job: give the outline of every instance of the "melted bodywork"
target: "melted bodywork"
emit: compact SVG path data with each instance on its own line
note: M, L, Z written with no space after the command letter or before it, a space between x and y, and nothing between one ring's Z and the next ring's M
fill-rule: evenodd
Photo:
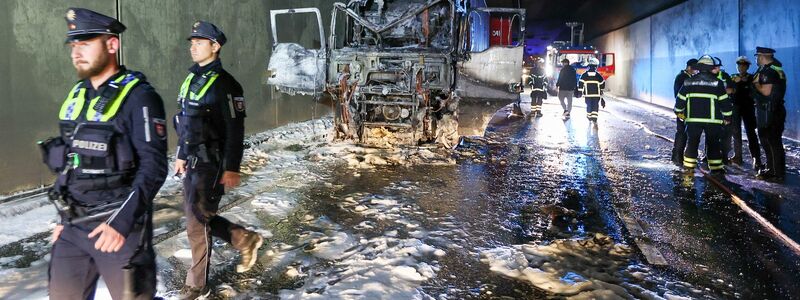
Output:
M434 142L450 147L458 141L458 109L461 98L457 92L457 81L459 70L470 57L464 42L469 25L468 18L461 18L455 2L442 0L355 0L348 3L334 3L329 36L326 41L320 29L321 49L306 49L297 44L275 42L268 69L270 74L267 83L286 93L300 93L330 98L335 104L335 136L339 139L353 139L362 144L377 146L412 145ZM315 8L271 11L273 36L276 36L275 16L279 14L315 13L320 24L319 10ZM521 54L516 72L521 72Z

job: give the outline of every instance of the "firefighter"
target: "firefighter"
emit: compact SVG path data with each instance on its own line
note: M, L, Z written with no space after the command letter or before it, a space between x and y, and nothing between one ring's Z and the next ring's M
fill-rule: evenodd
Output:
M683 165L683 156L686 145L686 130L684 121L680 118L676 118L676 130L672 152L672 162L679 166ZM687 61L685 69L680 72L676 77L674 83L674 96L677 100L677 95L685 80L693 76L696 72L692 67L697 63L697 59L692 58Z
M175 167L176 173L184 173L184 191L187 234L191 248L192 264L187 273L184 287L181 292L181 299L195 299L209 294L208 279L212 246L211 236L223 239L240 252L241 259L235 270L240 273L248 271L256 262L257 252L264 240L258 233L246 229L218 215L218 206L226 187L231 188L240 184L240 165L243 153L245 106L242 87L222 66L219 53L226 40L224 33L213 24L203 21L193 23L189 36L191 57L195 63L189 69L189 73L179 91L179 111L175 119L179 140Z
M714 173L724 173L724 168L721 142L725 124L729 124L732 113L732 106L723 81L711 72L717 66L712 57L705 55L700 58L695 66L699 73L686 80L678 93L674 110L677 117L685 121L687 136L687 147L684 154L683 163L685 168L694 169L698 164L698 151L701 135L705 132L706 138L708 168Z
M80 79L72 88L62 105L58 116L61 135L40 143L48 167L59 175L49 195L62 219L52 233L53 244L49 268L49 298L54 299L90 299L94 297L98 277L102 277L113 299L152 299L156 291L155 256L152 246L152 202L167 176L167 141L165 115L162 99L141 73L129 70L118 64L117 55L120 49L119 35L127 28L114 18L84 8L69 8L66 13L67 29L67 43L70 49L72 62Z
M544 60L542 58L538 58L535 63L535 65L531 73L531 80L530 82L532 91L530 95L531 97L531 117L541 117L542 115L541 110L543 101L547 96L547 82L545 74L543 67Z
M579 86L583 93L587 109L587 117L596 127L599 108L601 101L604 108L605 104L602 100L602 94L605 87L605 82L603 77L597 70L599 63L598 58L591 57L588 61L588 70L581 75L579 82Z
M733 135L733 148L734 156L729 159L731 163L739 165L743 164L742 145L742 124L743 122L748 141L749 149L750 153L753 158L753 167L756 171L760 171L764 167L761 160L761 155L758 138L756 131L755 105L751 93L751 86L753 83L753 75L747 72L751 64L748 58L744 56L740 56L737 60L738 73L731 76L735 84L733 103L732 127Z
M766 168L757 173L759 178L778 181L782 181L785 175L785 152L782 142L782 136L786 114L784 99L786 88L786 77L781 64L774 56L775 50L770 48L757 47L756 53L759 69L755 76L754 81L753 97L756 105L756 117L759 137L766 156Z

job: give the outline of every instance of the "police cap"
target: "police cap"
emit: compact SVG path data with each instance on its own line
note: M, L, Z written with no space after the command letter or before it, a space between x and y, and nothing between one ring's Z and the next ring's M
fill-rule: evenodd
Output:
M738 64L742 64L749 65L751 64L750 60L745 56L739 56L737 59L736 63Z
M203 21L197 21L193 24L190 36L186 39L197 38L201 38L208 39L219 44L220 46L224 45L227 40L224 34L218 27L213 24L209 22Z
M761 47L756 47L756 55L772 55L776 52L775 50L771 48Z
M67 24L67 37L65 42L79 41L93 38L100 35L117 35L125 31L127 27L114 18L104 15L88 9L80 8L69 8L66 13L65 17Z

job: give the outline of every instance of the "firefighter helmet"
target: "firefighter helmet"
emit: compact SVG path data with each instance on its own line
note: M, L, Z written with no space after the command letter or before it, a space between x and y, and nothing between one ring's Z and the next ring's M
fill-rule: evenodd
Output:
M596 66L599 65L599 61L598 59L594 57L590 57L588 60L588 65L592 65Z
M715 61L711 56L707 55L704 55L699 58L697 64L696 62L695 66L698 70L702 70L709 71L715 67L716 65Z

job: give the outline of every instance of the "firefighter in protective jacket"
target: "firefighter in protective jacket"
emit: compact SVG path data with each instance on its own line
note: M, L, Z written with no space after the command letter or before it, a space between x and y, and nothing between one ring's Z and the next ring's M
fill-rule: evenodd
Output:
M683 167L692 169L698 166L698 149L701 136L704 132L706 136L708 167L714 173L724 172L722 140L724 132L724 125L729 124L732 113L732 105L726 90L726 84L711 72L716 65L712 57L705 55L699 58L695 67L699 70L698 74L686 80L678 93L674 110L679 119L683 119L686 125L687 139L687 147L684 153Z
M592 122L596 124L598 116L599 106L601 105L602 97L602 91L605 87L605 82L603 77L597 70L599 63L598 59L591 57L588 62L589 69L580 76L579 85L584 95L587 108L587 118Z

